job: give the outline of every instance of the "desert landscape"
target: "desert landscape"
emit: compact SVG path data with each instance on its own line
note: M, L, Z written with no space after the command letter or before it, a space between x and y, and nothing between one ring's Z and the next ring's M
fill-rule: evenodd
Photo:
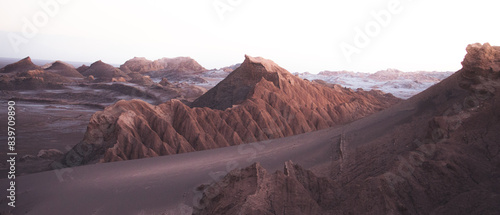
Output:
M156 61L134 58L117 68L99 61L78 69L59 61L43 66L34 65L29 57L1 68L2 99L17 101L20 128L30 133L18 133L18 139L24 143L17 150L24 155L18 163L17 207L11 208L2 199L1 214L318 214L461 214L495 214L500 211L499 137L500 121L498 90L500 86L500 47L485 44L470 44L460 70L406 100L378 90L350 89L323 79L308 80L290 72L266 58L246 56L240 65L209 71L189 58L164 59ZM412 81L398 75L387 83ZM222 81L210 86L217 78ZM3 168L6 176L8 168L6 164Z
M332 214L353 215L500 215L500 29L495 28L500 4L489 0L463 1L364 0L358 1L317 1L213 0L207 1L29 0L25 1L1 1L0 6L0 101L0 185L3 195L0 199L0 215L328 215Z
M76 68L71 64L58 61L37 65L28 57L4 66L0 78L1 99L5 101L14 100L23 108L19 110L19 124L21 132L16 136L24 143L17 148L23 153L19 166L18 174L34 173L51 169L50 164L61 159L64 154L81 142L88 125L102 126L108 122L99 121L96 115L94 123L89 123L93 114L106 108L122 109L126 106L136 109L136 105L147 107L169 101L168 106L175 105L198 107L209 107L213 109L223 110L246 99L250 89L255 88L261 76L277 85L298 82L301 88L282 93L274 91L269 95L260 95L259 100L243 111L229 112L220 119L209 118L209 123L219 120L226 120L226 126L248 126L249 122L243 121L236 125L244 115L254 117L267 104L273 107L266 114L264 122L256 121L251 123L259 127L262 122L271 127L238 130L236 136L226 131L216 135L210 132L196 141L209 142L200 144L184 135L188 131L174 131L175 135L168 133L162 135L175 136L169 141L161 140L173 145L149 154L137 149L127 153L140 153L144 155L134 155L133 159L215 148L288 136L346 123L383 109L402 100L404 96L396 97L368 86L366 91L360 88L354 90L335 83L343 77L334 72L323 72L316 76L306 73L293 75L281 68L279 72L270 67L268 71L259 71L251 65L261 61L274 65L272 61L246 56L244 62L218 69L205 69L191 58L183 57L169 59L165 58L153 61L136 57L117 67L99 61ZM438 82L448 76L450 72L386 73L379 71L370 77L383 77L384 83L364 79L363 83L370 83L374 86L384 86L385 91L396 93L401 89L413 95L419 93L423 87L409 86L393 88L394 84L412 82L417 79L427 81L427 85ZM310 113L299 110L307 103L327 109ZM185 114L192 115L195 119L209 116L195 116L190 112L172 112L181 119L187 119ZM342 84L359 86L359 80L346 79ZM302 101L293 107L289 103L312 95L310 101ZM122 155L108 160L128 160L131 155ZM310 93L319 94L318 90L328 89L328 93L319 97ZM183 126L190 130L192 125L177 125L174 130L178 130ZM133 99L142 100L131 103L116 102ZM0 169L4 174L9 166L3 165ZM308 125L304 127L294 127L306 121ZM267 92L269 86L258 86ZM117 119L121 113L115 112L113 118ZM357 73L357 77L362 78L368 75ZM268 73L276 73L276 77L264 75ZM231 78L230 73L241 67ZM216 112L204 114L214 115L223 113ZM160 127L155 133L168 128ZM255 79L243 85L243 82L251 79ZM225 93L237 93L232 95L222 95ZM247 76L255 72L255 77ZM311 79L301 79L302 75ZM184 138L176 139L179 134ZM284 105L290 106L286 111ZM4 101L4 108L8 107ZM91 154L98 157L102 155Z

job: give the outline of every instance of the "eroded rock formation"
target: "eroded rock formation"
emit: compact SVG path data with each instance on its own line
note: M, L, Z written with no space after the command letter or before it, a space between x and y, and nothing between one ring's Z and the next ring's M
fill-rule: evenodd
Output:
M109 64L107 64L99 60L99 61L95 62L88 68L84 71L80 73L83 73L81 74L87 77L91 75L98 81L103 82L109 82L114 78L118 80L118 79L122 78L127 80L131 78L118 68L116 68Z
M304 173L299 166L294 168L296 174L286 174L290 168L286 166L285 173L278 172L271 176L261 167L254 165L245 169L232 171L223 180L201 188L204 196L195 212L200 214L304 214L497 214L500 210L500 142L500 92L500 47L493 47L488 44L474 44L468 46L462 69L440 83L417 95L387 110L388 113L375 114L370 121L360 120L365 124L353 125L358 127L339 136L340 157L333 151L329 167L318 174L330 176L326 179L316 177L310 172Z
M84 78L84 76L77 71L74 67L70 65L60 61L55 61L51 66L46 69L45 70L45 71L54 73L60 75L64 77L71 78Z
M388 107L400 101L391 95L374 91L368 92L357 92L339 87L332 88L302 80L294 76L268 59L246 57L243 64L222 82L192 104L196 107L190 107L176 99L157 106L151 105L139 100L120 101L101 112L97 112L91 119L84 139L70 153L82 159L72 159L70 155L65 161L67 165L77 165L82 163L118 161L216 148L288 136L330 127L352 121ZM83 153L76 149L89 149L93 153Z
M0 76L0 90L25 90L48 89L55 89L62 88L64 84L72 82L72 80L54 73L41 70L29 70L24 72L19 72Z
M291 161L285 163L283 172L277 171L271 174L264 169L258 162L246 168L233 170L220 181L204 187L198 187L203 190L203 196L199 204L195 205L193 214L203 215L204 214L235 214L258 215L287 214L333 214L333 209L338 195L335 191L338 189L330 179L322 177L318 177L310 171L304 169L298 165L294 165ZM212 203L217 201L217 205Z
M0 73L11 73L26 72L30 70L42 70L42 68L34 64L29 56L15 63L11 64L8 65L0 69Z
M206 69L193 59L188 57L163 58L153 61L147 59L142 57L135 57L127 61L122 65L120 67L121 70L127 73L137 72L142 74L147 75L153 78L167 78L174 81L183 81L188 80L202 83L205 82L202 78L195 76L201 73L206 71Z

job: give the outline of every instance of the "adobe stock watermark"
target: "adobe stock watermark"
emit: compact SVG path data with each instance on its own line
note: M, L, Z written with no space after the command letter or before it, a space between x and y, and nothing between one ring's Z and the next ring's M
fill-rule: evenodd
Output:
M373 10L370 13L372 19L364 24L365 25L361 27L357 25L354 29L354 36L350 42L342 41L339 45L343 55L348 63L352 63L352 58L354 54L361 54L361 50L369 46L373 39L380 35L383 29L388 27L392 21L394 16L401 13L404 9L401 0L389 0L385 8L377 11ZM410 2L413 0L405 0Z
M222 22L225 18L225 15L227 12L231 12L243 2L243 0L214 0L212 4L214 9Z
M58 178L59 182L63 182L67 180L72 180L74 179L70 173L74 172L73 167L82 165L84 158L89 155L95 153L93 146L90 144L78 144L74 147L66 146L67 152L62 160L58 161L57 160L51 163L50 166ZM103 135L98 133L98 138L102 141L103 139Z
M20 33L14 33L12 32L7 35L8 40L14 52L19 53L21 45L29 43L29 40L37 36L41 28L46 27L50 21L50 19L56 17L60 10L61 6L66 4L71 0L41 0L37 2L40 9L33 14L31 18L23 17L22 20L22 25L20 28Z

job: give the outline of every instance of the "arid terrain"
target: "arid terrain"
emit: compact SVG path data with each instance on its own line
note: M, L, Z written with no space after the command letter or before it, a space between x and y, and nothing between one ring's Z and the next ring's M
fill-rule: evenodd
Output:
M102 110L120 100L140 99L151 104L159 104L174 98L184 102L189 103L206 92L206 88L186 82L171 82L164 78L158 82L154 82L148 77L131 72L126 74L117 68L99 61L92 64L87 68L83 66L76 68L72 65L59 61L45 64L40 66L33 63L31 58L27 57L17 62L7 65L0 70L0 97L1 101L14 100L17 105L17 124L18 132L16 137L19 141L18 150L23 158L17 165L19 175L53 169L48 165L56 160L82 140L91 116L96 112ZM7 119L3 118L1 129L6 130ZM2 173L6 172L7 165L0 167ZM51 151L50 156L42 155L47 151ZM6 108L7 102L2 102L2 107ZM6 159L5 155L1 154L0 159ZM6 140L6 136L1 136L1 140ZM127 78L127 80L118 80L121 78ZM4 178L8 174L2 174Z
M324 71L317 74L303 73L298 74L300 78L311 80L321 80L331 84L336 84L355 89L360 88L364 90L369 90L376 89L388 93L390 93L399 98L407 99L450 76L454 72L427 72L423 71L415 72L405 72L395 69L388 69L375 72L376 73L367 73L344 71Z
M0 62L2 66L0 76L0 100L15 100L19 106L19 132L17 137L23 144L19 145L19 150L24 158L18 163L20 175L53 169L49 165L54 161L62 159L62 155L66 153L82 140L92 115L121 100L139 99L149 104L156 105L175 99L188 106L200 96L223 80L232 72L241 66L241 63L218 69L205 69L191 58L185 57L159 59L154 61L139 57L132 58L118 67L99 61L85 65L78 62L67 63L60 61L33 60L28 57L21 60L7 59ZM352 95L358 94L368 99L372 96L378 97L383 94L360 90L343 90L341 85L335 85L331 78L325 71L313 77L307 76L311 80L309 85L317 87L321 85ZM408 81L418 78L414 75L393 75L383 80ZM344 123L375 111L374 109L365 113L358 113L350 119L337 120L334 116L327 124L332 127L332 122L339 123ZM363 87L357 81L347 82L342 85ZM277 135L282 136L291 135L290 130ZM420 88L411 89L413 94L419 93ZM441 77L446 77L448 73L435 73ZM7 166L0 166L0 172L5 172ZM286 130L283 125L278 123L277 128ZM236 102L220 98L226 103ZM204 100L211 100L207 94ZM299 78L308 73L298 74ZM170 150L167 154L178 153ZM437 82L435 78L427 80ZM241 140L246 143L253 140ZM50 151L50 157L44 154ZM262 140L262 136L254 140ZM0 127L5 128L5 122ZM296 130L291 133L301 133ZM391 102L398 100L394 97ZM265 132L271 128L264 128ZM238 81L232 80L236 85ZM191 145L190 150L195 150ZM215 89L224 88L220 86ZM0 139L5 140L5 136ZM4 154L0 158L5 158Z
M268 59L246 56L241 64L219 69L207 70L190 58L165 58L152 61L144 58L133 58L117 68L101 61L76 68L70 64L58 61L45 65L35 65L29 57L0 69L0 100L16 100L18 120L18 153L23 155L18 167L16 208L8 207L2 198L0 214L413 214L498 214L500 210L500 147L499 143L500 117L500 48L486 43L469 45L460 70L454 73L420 73L408 74L397 71L378 72L367 78L394 86L406 82L413 91L404 91L399 97L373 88L386 89L390 88L368 86L372 90L347 88L336 80L349 80L350 73L324 72L304 80L302 74L293 74ZM355 87L354 81L345 85Z

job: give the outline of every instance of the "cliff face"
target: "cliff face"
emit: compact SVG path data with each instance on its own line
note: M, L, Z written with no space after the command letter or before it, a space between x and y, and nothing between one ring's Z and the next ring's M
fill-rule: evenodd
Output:
M493 47L488 44L474 44L468 46L462 69L453 75L423 92L366 120L361 120L351 124L352 129L338 136L338 146L340 152L333 151L328 167L316 169L316 173L329 178L316 177L312 172L299 174L301 167L295 167L293 177L287 177L287 164L284 173L278 172L270 177L263 168L255 165L239 171L235 170L220 181L203 188L203 196L196 214L236 214L240 212L247 214L496 214L500 209L500 187L498 183L500 179L500 99L500 47Z
M91 148L93 153L82 153L83 160L76 163L105 162L134 159L209 149L288 136L325 128L349 122L388 107L400 101L393 96L374 91L366 92L356 92L338 87L332 88L302 80L294 76L271 61L259 58L246 57L245 62L224 81L197 101L197 107L190 107L175 99L157 106L153 106L139 100L121 101L93 115L84 138L75 148ZM202 103L213 99L219 103Z

